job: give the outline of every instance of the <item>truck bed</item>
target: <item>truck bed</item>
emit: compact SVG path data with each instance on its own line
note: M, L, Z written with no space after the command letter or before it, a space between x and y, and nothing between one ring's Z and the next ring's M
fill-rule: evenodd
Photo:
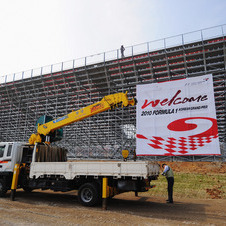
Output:
M131 177L141 177L145 179L151 176L158 176L160 167L157 163L149 161L126 161L128 162L120 161L107 161L95 160L91 161L83 160L78 160L71 162L32 162L30 170L30 178L37 178L41 176L50 175L60 175L66 177L64 178L70 180L80 176L113 176L114 178Z

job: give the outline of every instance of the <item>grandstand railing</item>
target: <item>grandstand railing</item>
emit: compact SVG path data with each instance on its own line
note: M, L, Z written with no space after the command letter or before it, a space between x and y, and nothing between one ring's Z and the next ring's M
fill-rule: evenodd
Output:
M184 45L198 41L203 41L207 39L219 37L226 37L226 24L221 25L199 30L169 37L139 44L125 47L124 53L125 57L130 56L136 55L144 53L151 52L168 48L181 45ZM88 65L109 61L121 58L120 48L116 50L114 50L96 54L85 57L80 58L69 61L59 63L45 66L20 72L6 75L0 75L0 84L2 84L33 77L42 75L49 74L66 71L75 68L84 67Z

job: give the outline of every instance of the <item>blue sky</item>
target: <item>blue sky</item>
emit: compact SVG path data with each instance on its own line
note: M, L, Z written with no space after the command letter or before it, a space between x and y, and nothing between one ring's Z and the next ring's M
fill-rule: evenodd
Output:
M53 64L103 52L118 49L121 45L128 46L168 37L218 25L226 24L226 0L19 0L0 1L0 76L43 66Z

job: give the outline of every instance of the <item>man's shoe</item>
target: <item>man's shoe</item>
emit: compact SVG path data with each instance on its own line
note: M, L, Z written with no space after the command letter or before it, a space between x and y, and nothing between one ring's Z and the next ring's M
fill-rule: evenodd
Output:
M173 201L167 201L167 203L169 203L173 204Z

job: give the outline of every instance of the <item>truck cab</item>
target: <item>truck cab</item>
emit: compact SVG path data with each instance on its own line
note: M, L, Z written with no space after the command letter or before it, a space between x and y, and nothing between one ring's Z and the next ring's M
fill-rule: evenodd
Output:
M11 186L14 169L15 164L17 164L24 163L29 165L31 163L32 159L33 148L29 145L28 145L24 142L0 142L0 196L4 196L7 191L10 190Z
M1 142L0 145L0 172L13 172L14 166L15 164L20 162L21 160L22 152L22 148L21 148L23 144L18 142Z

